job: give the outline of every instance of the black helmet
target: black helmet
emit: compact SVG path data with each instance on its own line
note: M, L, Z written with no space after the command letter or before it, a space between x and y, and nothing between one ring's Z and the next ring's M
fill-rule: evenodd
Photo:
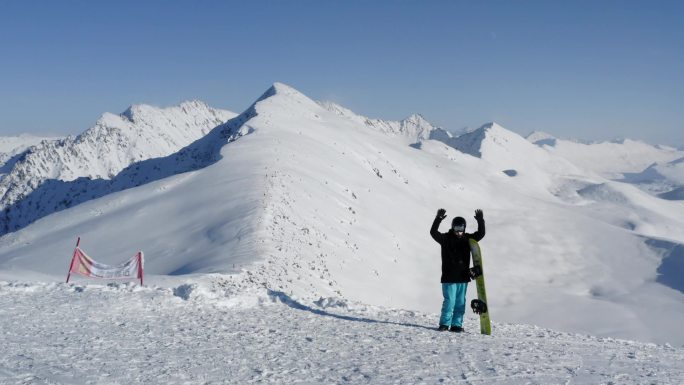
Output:
M460 231L465 231L466 224L466 220L462 217L454 217L452 221L452 229L454 229L456 227L462 227L462 230Z

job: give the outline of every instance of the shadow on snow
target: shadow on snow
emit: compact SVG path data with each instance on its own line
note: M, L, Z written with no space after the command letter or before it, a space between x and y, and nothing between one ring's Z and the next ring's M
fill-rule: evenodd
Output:
M645 243L657 252L662 256L662 261L657 270L658 275L656 280L660 283L674 289L684 293L684 245L657 239L647 239Z
M279 301L294 309L305 311L318 315L328 317L349 321L368 323L388 324L400 326L420 328L430 330L436 330L436 328L428 327L423 325L407 323L379 320L363 317L346 316L333 313L320 309L313 308L296 301L286 294L280 291L268 290L268 296Z

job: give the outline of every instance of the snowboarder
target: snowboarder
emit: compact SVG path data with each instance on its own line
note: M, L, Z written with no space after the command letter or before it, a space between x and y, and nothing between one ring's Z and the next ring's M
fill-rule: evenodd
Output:
M431 237L441 245L442 273L441 278L443 301L438 330L443 331L462 332L466 301L466 292L468 283L471 279L470 260L471 251L469 239L479 241L485 236L485 224L483 216L483 211L479 209L475 210L475 218L478 225L477 232L470 234L465 232L466 222L463 217L456 217L452 220L451 229L446 233L440 233L438 229L441 222L446 216L446 209L439 209L430 230Z

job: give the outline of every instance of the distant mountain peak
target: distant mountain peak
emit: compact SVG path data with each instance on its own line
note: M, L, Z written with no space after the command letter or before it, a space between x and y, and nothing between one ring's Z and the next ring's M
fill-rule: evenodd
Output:
M553 135L543 131L533 131L525 137L528 141L533 142L533 143L539 140L554 139L556 139Z
M485 143L490 143L499 147L508 148L511 146L524 147L526 142L529 145L525 139L516 133L507 129L495 122L490 122L481 126L475 130L447 140L445 143L454 148L464 153L477 157L482 157L482 151Z
M404 121L419 124L429 124L431 125L428 120L424 118L424 116L418 113L414 113L409 116L406 118L402 120Z
M158 107L143 103L130 105L125 111L117 115L107 112L103 114L98 123L109 125L115 125L120 124L122 120L134 123L142 121L146 121L168 115L169 117L183 115L200 115L220 110L214 109L202 101L198 100L186 100L177 105L169 107Z
M480 130L483 131L490 131L495 132L499 131L508 132L512 132L496 122L492 121L484 124L479 127L478 129L471 131L472 132ZM519 134L514 134L517 135Z
M323 101L318 104L326 110L360 123L370 128L390 135L404 137L408 138L410 141L415 142L422 140L433 139L434 133L439 130L438 135L446 137L450 135L445 131L435 126L422 115L417 113L413 113L406 118L399 121L395 121L369 118L355 113L349 109L330 101Z
M301 92L296 89L295 88L283 83L279 82L274 82L272 86L271 87L274 91L276 93L292 94L299 95L303 95Z
M545 145L554 146L556 145L557 139L552 135L548 133L540 131L534 131L525 137L528 141L537 145L541 146Z
M321 108L319 104L304 94L292 87L282 83L276 82L270 87L244 112L245 116L253 116L260 113L266 112L270 108L284 108L290 111L291 113L309 111Z
M500 125L493 121L485 123L482 125L481 125L479 129L486 130L501 128L502 128Z
M487 134L487 137L497 136L514 137L518 140L519 139L524 139L522 136L512 131L507 129L499 124L495 122L490 122L483 125L472 133L475 133L479 131Z
M190 99L192 100L187 100L180 103L179 107L183 108L186 107L209 107L206 103L200 100L196 99Z
M422 115L417 113L414 113L400 121L405 123L406 124L410 124L418 126L430 127L434 127L434 125Z
M28 149L21 158L4 165L2 172L7 174L0 179L0 210L4 211L0 218L0 235L15 230L42 216L66 207L50 200L51 195L34 193L47 183L71 182L80 178L95 180L110 180L130 165L147 159L163 157L173 153L204 136L211 130L235 116L233 112L211 108L202 102L190 101L177 106L162 108L141 104L133 105L121 114L104 113L93 126L77 136L54 141L44 141ZM24 207L21 215L14 212L10 215L6 209L11 208L15 210ZM42 210L27 208L35 202Z
M280 96L291 97L299 99L310 99L305 95L303 93L292 87L283 83L275 82L268 88L256 102L262 101L274 96Z

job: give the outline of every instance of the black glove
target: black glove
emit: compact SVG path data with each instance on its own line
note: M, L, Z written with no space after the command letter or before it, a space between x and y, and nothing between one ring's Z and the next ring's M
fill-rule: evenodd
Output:
M440 208L437 213L437 216L436 216L440 221L446 218L446 210L441 208Z
M481 275L482 275L482 271L481 266L477 266L477 265L469 269L469 276L472 281Z
M481 209L477 209L476 211L475 209L475 216L474 218L478 221L483 220L483 211Z

